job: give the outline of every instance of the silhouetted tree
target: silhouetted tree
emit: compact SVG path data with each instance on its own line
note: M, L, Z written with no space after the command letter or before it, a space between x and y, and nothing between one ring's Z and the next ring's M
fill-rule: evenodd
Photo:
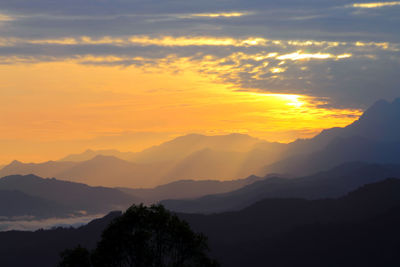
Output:
M207 256L208 247L206 237L201 234L194 233L191 229L187 222L183 221L160 205L152 205L150 208L142 205L133 205L121 216L117 218L104 230L101 240L98 244L91 257L92 261L91 266L98 267L197 267L218 266L218 264ZM75 256L73 249L64 254L63 261L68 262L68 256ZM62 265L65 266L82 266L80 265ZM82 256L82 261L86 259Z
M87 249L82 247L79 244L76 248L72 249L68 249L61 253L61 260L59 264L59 267L86 267L91 266L90 253Z

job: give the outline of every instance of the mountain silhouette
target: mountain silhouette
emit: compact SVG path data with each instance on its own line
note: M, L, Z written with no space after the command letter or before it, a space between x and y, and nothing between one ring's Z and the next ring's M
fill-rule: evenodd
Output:
M0 222L3 220L21 219L44 218L53 217L70 216L74 211L69 208L64 206L42 198L28 195L22 192L14 190L0 190Z
M94 150L88 149L82 153L69 155L59 160L59 161L76 162L86 161L92 159L97 156L101 155L106 156L112 156L121 159L125 160L129 160L134 156L134 152L121 152L117 150L112 149L106 150Z
M208 238L212 255L224 266L275 266L279 267L294 266L398 266L400 262L398 255L398 241L400 237L400 180L392 178L365 185L339 198L308 200L295 198L277 199L264 199L242 210L208 215L179 213L179 217L187 221L195 231L204 233ZM61 228L31 232L14 231L0 232L0 259L3 266L55 266L59 258L59 252L66 248L72 248L79 244L90 249L94 247L102 231L110 221L122 213L114 213L76 229Z
M233 191L262 179L261 177L251 176L244 179L231 180L229 181L207 180L196 181L192 180L182 180L151 188L141 189L119 188L118 189L140 199L140 200L147 204L152 204L167 199L180 199L195 198L211 194L223 193Z
M385 100L379 100L366 110L364 112L358 119L348 126L341 128L337 127L324 130L321 133L314 137L309 139L300 139L290 144L291 153L295 153L296 149L300 153L309 153L323 148L335 139L339 137L342 138L357 136L372 140L389 142L394 141L400 141L400 97L391 102L391 103Z
M60 173L76 165L76 163L72 162L66 162L50 161L42 163L25 163L15 160L10 163L0 170L0 177L11 175L22 175L35 174L42 177L56 177Z
M264 173L275 172L298 176L301 175L308 175L320 171L328 169L346 162L355 161L364 161L374 163L400 163L398 153L400 150L400 98L391 103L384 100L378 101L364 112L360 118L351 124L343 128L336 128L325 130L315 137L307 140L299 140L289 144L284 158L264 167Z
M190 134L183 136L181 136L157 146L152 147L136 154L132 159L132 161L140 163L175 161L180 161L194 153L205 149L209 149L219 151L231 151L240 152L249 151L259 144L269 144L272 146L278 146L281 144L275 143L270 143L247 135L241 134L218 135L214 136L207 136L199 134Z
M0 258L1 266L8 267L23 267L30 266L53 267L57 265L61 252L66 249L75 247L79 245L89 248L94 248L99 240L102 232L113 219L121 215L121 212L112 212L103 218L94 220L88 224L80 227L76 229L72 228L57 228L49 230L38 230L33 232L15 231L0 232Z
M88 161L81 162L57 175L57 177L64 179L75 179L77 181L92 185L113 187L118 186L126 186L130 187L147 186L157 184L160 176L160 172L162 172L164 167L169 167L161 163L155 165L153 164L138 164L122 160L112 156L107 156L99 155Z
M24 163L15 161L0 170L0 177L19 174L23 175L34 174L43 177L50 177L84 183L93 186L124 187L137 188L152 187L183 179L202 180L216 179L221 180L239 179L254 174L260 174L264 165L276 161L287 145L275 143L269 143L246 135L236 134L221 136L190 135L179 137L173 140L135 154L135 158L129 159L132 161L123 160L114 156L97 155L96 152L90 151L81 155L68 157L66 159L86 158L89 154L94 157L85 161L51 161L43 163Z
M339 137L330 142L325 148L309 154L293 156L270 165L265 168L265 172L273 172L299 176L306 175L320 171L326 170L338 165L348 162L360 161L384 164L400 164L400 158L398 157L400 149L400 141L394 142L370 140L360 136L354 136L345 138Z
M313 175L292 179L276 177L271 177L258 181L234 191L221 194L210 195L195 199L179 200L165 200L161 202L168 208L177 212L196 213L210 213L241 209L265 198L298 198L313 199L333 197L338 197L347 193L365 184L379 181L388 177L400 177L400 165L385 165L362 163L355 163L344 164L327 171L317 173Z
M19 191L35 199L39 198L46 201L47 204L42 206L44 207L53 205L60 208L60 212L66 217L72 212L80 213L82 212L95 214L98 213L105 213L117 209L125 208L138 201L138 199L128 194L122 192L116 189L101 187L91 187L84 184L62 181L55 179L45 179L32 175L20 176L22 175L6 176L0 179L0 190L5 191ZM5 205L4 209L12 211L13 207L11 204L8 208ZM30 214L40 216L41 214ZM54 210L52 207L49 212Z
M99 155L89 160L81 162L57 162L53 161L42 163L32 163L26 164L14 161L9 165L0 170L0 177L4 176L20 174L24 175L33 174L43 177L54 177L59 179L88 184L92 186L107 186L111 187L122 186L133 187L150 186L157 183L160 178L160 173L164 168L169 166L161 163L156 165L150 164L138 164L122 160L112 156L107 156Z
M400 262L396 249L400 235L398 224L400 220L400 181L396 179L387 179L377 183L366 185L347 195L337 199L308 200L296 199L266 199L240 211L209 215L182 214L181 216L190 223L195 230L201 231L207 235L213 251L223 266L382 266L397 266Z

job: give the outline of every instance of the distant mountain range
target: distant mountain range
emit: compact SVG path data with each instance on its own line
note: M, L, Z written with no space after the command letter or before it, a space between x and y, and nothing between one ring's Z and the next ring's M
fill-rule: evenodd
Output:
M260 180L265 179L257 176L251 176L247 178L228 181L208 180L197 181L191 180L182 180L159 186L149 189L148 188L144 189L118 188L120 190L140 199L140 201L146 204L152 204L167 199L190 199L212 194L223 193L233 191Z
M40 197L35 196L31 196L19 191L14 190L10 191L6 190L0 190L0 222L3 220L25 220L43 218L69 216L73 215L74 211L71 209L62 205L54 203L52 201L44 199Z
M234 267L238 266L302 266L318 267L323 266L400 266L398 254L398 242L400 235L400 179L386 179L379 182L366 185L346 195L336 199L307 200L295 198L279 199L265 199L239 211L208 215L190 214L177 214L182 218L189 222L192 228L208 236L212 255L224 266ZM113 213L86 226L75 229L65 229L41 230L33 232L22 232L18 231L0 232L0 260L3 266L55 266L59 258L59 253L66 248L72 248L79 244L88 248L93 248L101 233L108 223L121 213Z
M276 177L271 177L258 181L234 191L220 194L209 195L195 199L177 200L165 200L160 202L169 209L177 212L194 213L210 213L237 210L248 206L264 198L299 198L312 199L338 197L347 193L365 184L379 181L389 177L400 177L400 165L385 165L362 163L347 163L327 171L317 173L313 175L292 179Z
M121 152L117 150L109 149L111 150L94 150L88 149L82 153L69 155L59 160L59 161L70 162L78 162L87 161L92 159L99 155L106 156L111 156L128 161L134 157L135 153L131 152Z
M25 163L14 161L0 170L0 176L19 174L23 175L34 174L43 177L54 177L60 179L84 183L95 186L122 187L136 188L141 187L152 187L184 179L208 180L212 179L229 180L247 177L254 173L259 173L266 162L274 162L284 150L285 145L277 143L269 143L246 135L234 134L223 136L206 136L193 134L174 139L159 146L156 146L139 153L122 153L125 159L130 157L129 161L118 158L122 154L113 150L101 151L87 151L82 154L69 156L60 161L51 161L43 163ZM100 155L104 152L110 156Z
M35 164L15 161L0 170L0 176L19 174L35 174L42 177L52 177L94 185L99 185L113 187L128 187L133 188L152 187L180 180L190 179L199 180L229 180L242 178L252 175L264 176L269 173L279 173L294 177L310 175L316 172L327 170L343 163L357 161L386 164L396 164L400 163L398 155L400 151L400 98L391 103L381 100L372 105L359 119L347 127L327 129L311 139L298 140L289 144L271 143L246 135L236 134L217 136L207 136L196 134L189 134L139 152L121 152L114 150L102 150L96 151L88 150L81 154L70 155L61 160Z
M39 219L53 217L61 217L80 216L90 214L108 213L112 210L119 209L123 209L137 202L139 199L115 189L100 187L91 187L84 184L55 180L57 179L45 179L32 175L20 176L22 175L6 176L0 179L0 200L2 200L0 206L0 219L6 219L17 216L24 216L28 219Z
M183 180L148 189L113 188L99 187L92 187L84 184L66 181L58 180L54 178L50 179L46 179L33 175L14 175L5 177L0 179L0 224L2 220L22 220L25 218L29 220L35 220L53 217L60 217L81 216L89 214L95 214L106 213L112 210L123 209L135 203L140 203L153 204L165 199L173 199L194 198L206 195L227 192L237 189L263 179L263 178L255 176L251 176L245 179L241 179L228 181L222 181L207 180L203 181Z

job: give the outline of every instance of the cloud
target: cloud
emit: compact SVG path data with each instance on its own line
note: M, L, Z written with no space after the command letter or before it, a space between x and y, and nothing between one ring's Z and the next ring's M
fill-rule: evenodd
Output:
M290 54L281 55L277 57L275 57L279 60L293 60L291 61L300 60L320 59L322 60L325 59L329 59L333 58L340 59L351 57L351 54L347 54L337 55L337 56L327 53L313 53L315 54L307 53L303 53L302 51L298 51Z
M199 13L191 14L187 17L197 17L214 18L229 18L240 17L251 14L251 12L224 12L220 13ZM185 16L184 17L185 19Z
M5 14L1 14L0 12L0 22L14 21L12 20L16 19L11 16Z
M351 6L353 7L358 8L376 8L387 7L396 6L400 5L400 1L394 1L390 2L379 2L361 3L355 3Z
M355 3L349 0L341 1L317 0L295 1L291 0L273 1L247 1L243 0L221 1L170 1L158 0L150 1L126 0L106 1L80 0L60 1L55 4L50 0L23 1L19 0L5 0L0 2L0 64L27 64L41 62L70 60L80 64L126 67L132 65L144 68L158 66L160 71L172 70L176 72L189 66L203 75L213 75L217 80L245 90L272 92L281 92L329 97L335 102L343 101L348 104L362 106L368 105L375 97L393 97L400 79L394 74L399 71L399 49L400 39L397 7L400 2L383 2ZM379 91L372 86L380 86Z
M116 37L106 36L99 38L92 38L88 36L82 36L78 37L70 37L54 39L34 39L12 38L0 38L0 46L8 46L29 44L38 45L101 45L124 46L169 46L173 47L190 46L235 46L239 47L258 46L265 46L268 41L267 39L258 37L250 37L242 39L237 38L225 37L201 36L184 36L180 37L168 36L157 37L143 36L126 36Z
M114 37L106 36L95 38L83 36L70 38L48 39L4 38L0 39L0 64L9 64L60 61L68 60L79 64L109 66L135 66L144 69L156 69L160 72L178 72L186 69L190 69L206 76L214 77L215 81L229 84L236 88L277 93L306 94L311 96L332 98L332 103L360 107L368 105L381 96L394 97L398 92L399 76L395 73L400 71L399 43L361 41L349 42L345 41L268 39L256 36L244 38L201 36L141 36L124 36Z

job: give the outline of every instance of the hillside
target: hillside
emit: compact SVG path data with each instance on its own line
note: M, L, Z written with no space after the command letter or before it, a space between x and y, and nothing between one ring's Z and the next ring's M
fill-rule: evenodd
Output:
M50 206L49 212L53 211L55 207L63 207L63 215L67 218L70 214L67 212L85 213L105 213L112 210L125 208L138 201L138 199L130 195L124 193L116 189L101 187L91 187L84 184L62 181L55 179L45 179L32 175L20 176L22 175L6 176L0 179L0 190L7 191L18 191L35 199L39 198L45 200L47 204L43 205L41 209L45 209L46 206ZM13 209L12 205L3 207L11 212ZM41 214L30 214L39 216Z
M399 225L400 221L400 179L386 179L376 183L365 185L346 195L336 199L328 199L310 200L290 198L284 199L264 199L242 210L209 215L189 214L178 214L182 218L189 222L192 228L208 236L212 255L219 260L222 266L234 267L239 266L341 266L385 266L398 266L400 262L397 251L397 246L400 235ZM121 213L114 213L104 218L96 220L86 226L75 229L57 229L32 232L13 231L0 233L0 259L4 266L26 266L27 260L31 265L47 267L55 265L59 258L59 252L66 248L71 248L79 244L92 249L101 232L111 220ZM21 248L22 240L25 245Z
M14 190L10 191L6 190L0 190L0 222L4 220L14 220L23 219L27 220L35 218L44 218L65 216L70 216L73 214L74 210L64 206L42 198L28 195L19 191Z
M365 184L379 181L388 177L400 177L400 165L385 165L362 163L349 163L334 168L328 171L320 172L313 175L292 179L276 177L270 177L231 192L205 196L197 199L187 200L166 200L162 202L166 207L177 212L196 213L210 213L241 209L265 198L300 198L313 199L335 197L343 195Z
M106 154L116 154L112 156L100 155L101 151L87 151L82 154L67 156L64 160L68 159L73 161L52 161L41 163L24 163L15 161L0 170L0 176L23 174L33 174L43 177L53 177L60 179L84 183L94 186L123 187L136 188L149 188L175 181L188 179L195 180L227 180L238 179L252 175L262 173L262 167L267 163L272 163L285 151L286 145L277 143L269 143L246 135L232 134L231 135L219 136L190 135L179 137L173 140L137 153L128 161L115 157L122 154L112 151L105 151ZM75 161L79 159L88 159L83 161Z
M162 200L169 199L183 199L200 197L205 195L229 192L250 184L262 179L261 177L251 176L247 178L228 181L206 180L199 181L189 180L182 180L151 188L142 189L118 188L118 189L135 197L137 197L146 204L156 203Z
M295 176L312 174L318 171L323 171L343 163L353 161L364 161L374 163L400 163L398 155L400 150L400 97L391 103L384 100L379 100L364 112L360 118L351 124L343 128L335 128L324 130L318 135L311 139L299 140L289 144L284 156L273 164L267 164L264 168L264 173L277 172Z

